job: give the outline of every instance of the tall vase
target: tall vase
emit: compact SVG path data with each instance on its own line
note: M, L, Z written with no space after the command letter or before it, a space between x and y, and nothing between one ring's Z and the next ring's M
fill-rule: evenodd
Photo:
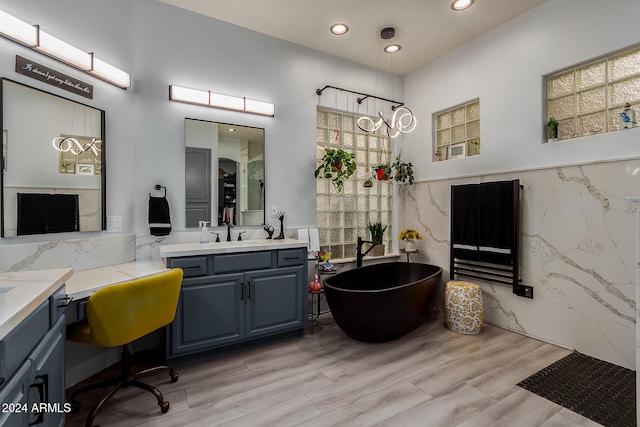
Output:
M284 222L283 224L284 219L284 215L282 215L279 217L280 223L280 234L276 237L272 239L276 240L285 239L284 232Z
M415 241L408 241L408 240L404 242L404 248L405 252L415 252L416 250L416 245Z

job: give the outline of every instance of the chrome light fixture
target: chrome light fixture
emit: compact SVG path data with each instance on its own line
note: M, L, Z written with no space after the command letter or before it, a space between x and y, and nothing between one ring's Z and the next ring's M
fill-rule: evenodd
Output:
M275 105L272 103L254 100L243 97L239 97L219 94L206 90L193 89L174 85L169 85L169 99L173 101L235 111L268 116L273 117L275 114Z
M391 138L395 138L401 134L407 134L413 131L417 125L417 120L411 110L403 104L392 106L393 114L391 120L384 119L382 112L378 112L379 120L375 121L367 116L363 116L358 119L356 124L361 131L368 133L375 133L384 123L387 135ZM391 40L395 35L395 28L388 27L381 30L380 36L382 40ZM388 45L384 48L384 52L391 54L398 52L402 47L398 44L394 43ZM358 99L359 104L364 99ZM392 81L392 89L393 87L393 79ZM393 68L391 72L393 75Z
M470 7L474 2L474 0L453 0L451 7L454 11L461 11L466 9Z
M110 64L95 57L93 53L88 53L40 29L39 25L31 25L11 15L0 9L0 35L6 38L23 45L82 71L92 75L121 88L126 89L131 86L131 78L130 74Z

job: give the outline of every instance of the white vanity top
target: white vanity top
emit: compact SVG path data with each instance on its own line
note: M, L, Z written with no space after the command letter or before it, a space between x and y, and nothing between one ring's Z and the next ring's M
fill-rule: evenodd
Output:
M123 282L156 274L167 269L163 261L134 261L125 263L82 271L74 272L73 276L66 281L66 289L67 295L72 297L76 300L87 298L99 289L103 287Z
M73 272L71 268L0 273L0 340L4 337L30 314L44 302L72 276Z
M301 240L286 238L288 239L261 239L240 241L222 242L212 242L203 244L199 243L187 243L167 244L159 245L161 258L181 257L186 256L248 252L250 252L280 249L307 247L308 243Z

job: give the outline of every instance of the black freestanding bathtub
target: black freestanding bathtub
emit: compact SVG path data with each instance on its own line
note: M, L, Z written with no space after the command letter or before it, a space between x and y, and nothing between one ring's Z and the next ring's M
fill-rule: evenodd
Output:
M389 341L400 337L415 329L429 318L434 305L442 272L440 267L426 264L396 262L366 266L339 273L325 280L324 286L327 303L338 326L349 336L358 340L370 342L380 342Z

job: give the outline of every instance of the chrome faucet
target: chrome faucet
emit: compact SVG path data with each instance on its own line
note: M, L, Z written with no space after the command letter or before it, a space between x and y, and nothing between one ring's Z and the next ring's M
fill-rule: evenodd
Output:
M362 267L363 263L363 257L375 247L375 246L374 242L370 241L363 240L360 236L357 239L357 246L356 263L356 267ZM368 243L372 245L363 253L362 251L362 247L364 243Z

